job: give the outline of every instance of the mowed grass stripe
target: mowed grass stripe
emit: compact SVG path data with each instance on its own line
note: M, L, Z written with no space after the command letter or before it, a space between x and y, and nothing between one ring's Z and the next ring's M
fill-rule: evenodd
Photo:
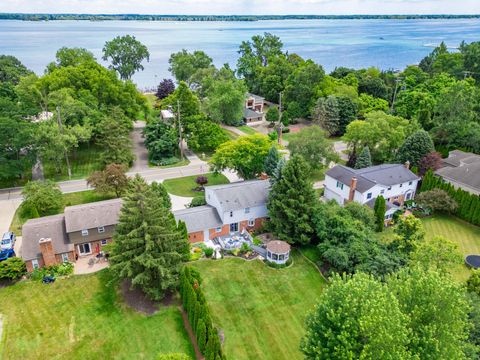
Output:
M302 359L299 349L300 339L304 332L304 318L317 301L326 283L314 267L299 255L293 254L295 264L290 268L278 270L270 268L258 261L247 262L243 260L230 258L219 261L200 261L192 264L202 272L206 296L212 311L215 322L225 331L225 350L227 357L235 359Z
M67 279L59 279L54 284L44 285L39 282L25 281L0 290L1 311L6 317L5 336L3 347L3 359L97 359L104 358L127 359L137 358L155 359L159 353L182 352L194 357L193 349L183 325L181 314L175 306L161 309L154 315L147 317L128 308L117 298L117 287L112 285L107 270L97 274L71 277Z
M460 252L464 256L471 254L480 254L480 227L472 225L452 216L436 216L428 218L422 219L426 232L426 240L431 239L436 236L441 236L448 239L457 244ZM452 269L452 273L458 281L465 281L469 276L471 271L463 264L461 264Z

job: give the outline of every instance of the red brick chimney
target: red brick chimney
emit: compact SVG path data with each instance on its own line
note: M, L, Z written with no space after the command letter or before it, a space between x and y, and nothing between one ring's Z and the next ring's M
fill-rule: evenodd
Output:
M410 169L410 162L407 160L404 165L404 166L406 169Z
M44 265L46 266L50 266L56 264L56 259L55 254L53 249L52 240L51 238L43 238L39 240L40 249L43 257Z
M357 186L357 179L356 177L352 177L350 186L349 199L347 200L352 201L354 200L355 191Z

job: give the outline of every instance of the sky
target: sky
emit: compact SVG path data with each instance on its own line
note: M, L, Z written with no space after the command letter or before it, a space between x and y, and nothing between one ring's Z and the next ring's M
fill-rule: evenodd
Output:
M216 15L235 14L239 15L254 14L338 14L342 15L347 14L480 14L480 0L0 0L0 12L37 13L105 13L122 14L126 13L139 14L201 14Z

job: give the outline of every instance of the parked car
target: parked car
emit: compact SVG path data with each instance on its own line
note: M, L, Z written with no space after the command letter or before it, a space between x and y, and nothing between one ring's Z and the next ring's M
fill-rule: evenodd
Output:
M0 262L6 260L11 257L15 257L16 255L13 249L14 248L6 250L1 250L0 253Z
M5 251L14 249L16 238L15 234L13 232L9 231L10 232L5 232L2 237L2 239L0 243L0 251Z

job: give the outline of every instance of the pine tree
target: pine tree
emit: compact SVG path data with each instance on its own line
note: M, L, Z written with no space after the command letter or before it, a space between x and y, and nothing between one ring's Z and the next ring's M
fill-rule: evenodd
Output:
M171 209L171 200L169 195L165 187L162 183L156 182L152 182L150 186L150 187L161 199L162 203L167 209Z
M179 220L177 227L178 230L182 236L184 238L188 240L188 232L185 221Z
M317 123L329 133L330 137L339 133L341 129L341 121L340 116L339 105L336 96L331 95L326 98L319 98L317 102L314 110L313 121Z
M265 173L271 177L274 173L277 167L278 163L280 159L280 156L276 146L272 145L265 159L264 167L265 169Z
M282 169L283 169L287 162L286 162L285 158L281 157L278 162L276 167L271 177L270 176L270 180L271 186L281 178Z
M312 224L312 213L316 203L316 196L309 177L309 168L302 156L294 155L282 170L280 179L274 183L269 194L268 207L270 219L270 225L274 234L281 239L291 243L305 244L309 243L314 232Z
M198 321L197 326L196 337L199 349L202 354L204 354L205 350L206 342L206 329L204 321L201 317Z
M177 229L177 226L169 210L163 206L162 199L146 183L138 174L131 183L124 199L118 223L116 227L110 260L110 268L118 279L131 279L132 286L141 288L151 299L158 300L163 298L166 292L174 290L178 285L182 264L189 259L189 243Z
M370 151L367 145L362 150L362 152L361 152L356 160L355 167L355 169L359 169L366 168L372 166L372 163Z
M381 194L376 198L374 206L374 211L376 222L376 231L381 233L384 229L384 225L386 208L386 203L384 198Z

